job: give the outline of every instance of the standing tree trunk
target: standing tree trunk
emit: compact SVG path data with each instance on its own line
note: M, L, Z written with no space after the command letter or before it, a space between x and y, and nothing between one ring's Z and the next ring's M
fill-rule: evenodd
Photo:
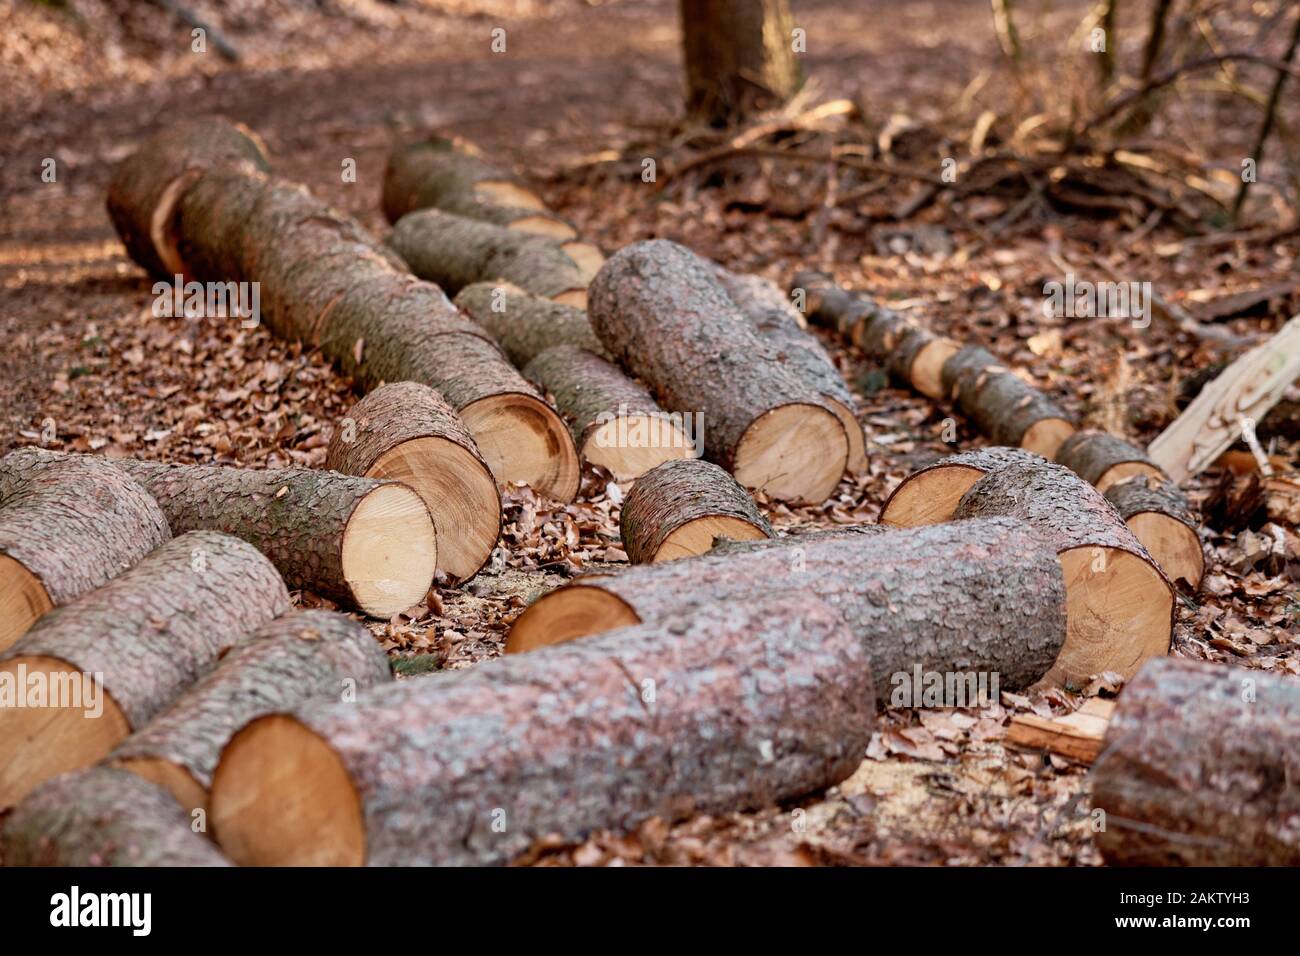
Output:
M793 24L787 0L680 0L687 87L687 112L719 127L734 122L758 110L774 108L786 102L798 89L802 80L793 47Z

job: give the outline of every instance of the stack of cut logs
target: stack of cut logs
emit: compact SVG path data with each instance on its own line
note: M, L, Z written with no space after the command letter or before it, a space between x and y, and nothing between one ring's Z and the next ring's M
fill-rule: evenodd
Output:
M1097 768L1096 796L1114 821L1098 844L1114 862L1298 862L1296 788L1264 785L1299 775L1300 695L1293 684L1261 677L1247 707L1233 695L1238 673L1169 660L1176 578L1200 579L1201 558L1194 525L1145 456L1107 436L1080 432L986 355L922 333L890 314L836 322L929 395L949 394L1006 445L949 457L907 478L874 524L778 537L749 491L794 501L820 501L867 459L851 395L825 352L775 285L728 271L667 240L634 243L607 260L525 187L458 142L435 140L396 150L384 179L383 209L395 226L385 246L301 188L274 178L257 137L227 122L177 123L120 165L109 193L110 214L134 259L159 276L260 283L268 328L320 350L366 392L334 431L324 470L255 470L117 460L24 449L0 459L0 807L0 858L14 865L464 864L509 862L542 836L578 840L597 829L770 805L840 782L858 767L890 691L921 673L996 674L1003 689L1079 685L1104 670L1130 678ZM369 631L342 613L293 610L290 588L381 618L419 602L435 579L462 581L481 570L501 531L500 482L521 481L564 501L578 493L579 455L633 483L620 519L631 569L582 578L541 597L514 621L504 657L461 671L396 682Z

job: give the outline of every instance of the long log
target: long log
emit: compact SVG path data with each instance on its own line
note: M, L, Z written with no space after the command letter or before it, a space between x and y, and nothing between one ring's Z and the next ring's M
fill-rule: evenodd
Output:
M108 757L107 762L163 786L187 812L208 807L208 793L221 750L239 728L261 715L292 710L314 698L342 700L354 696L359 688L392 680L387 658L377 641L364 626L345 616L321 610L285 614L261 626L223 656L217 666L157 717L118 746Z
M956 520L1002 516L1018 519L1059 554L1067 591L1067 637L1056 663L1043 681L1079 688L1093 675L1111 671L1130 678L1148 658L1169 653L1176 606L1174 589L1154 560L1098 491L1063 466L1044 462L1008 464L985 475L966 492L953 515Z
M1189 503L1179 488L1168 481L1139 474L1108 486L1104 496L1124 520L1129 528L1156 561L1171 581L1185 581L1194 592L1199 587L1205 568L1205 555L1198 531L1198 523L1191 512Z
M1112 485L1138 475L1160 479L1164 475L1143 450L1119 437L1097 430L1082 430L1072 435L1061 444L1055 455L1056 462L1068 468L1093 485L1104 494Z
M162 788L134 774L107 766L63 774L42 784L13 809L0 826L0 854L8 867L222 867L232 865L211 840L196 829L196 820Z
M286 611L291 604L283 582L271 562L247 542L218 532L196 531L172 539L102 587L49 612L0 659L0 810L13 804L38 784L61 772L84 767L102 758L134 729L142 727L189 686L222 654L249 631Z
M997 445L1016 446L1051 459L1062 443L1073 434L1075 429L1069 415L1044 394L1004 366L988 351L978 346L966 346L946 360L942 367L941 381L945 392L974 424Z
M838 610L871 657L876 690L884 699L901 674L910 677L918 668L923 672L997 674L1002 688L1028 687L1054 665L1066 637L1066 588L1055 552L1014 519L989 519L892 532L878 525L721 546L700 557L633 567L617 574L591 575L542 596L516 619L507 637L507 654L638 624L668 624L696 606L745 605L775 592L790 595L807 590Z
M774 537L773 529L749 494L722 468L699 459L690 458L665 463L639 477L624 501L620 518L621 537L630 562L638 564L700 555L712 549L716 540L747 541Z
M665 239L631 244L612 256L592 282L590 318L598 336L620 363L649 384L669 411L703 414L705 456L734 474L742 485L793 501L820 502L830 495L846 468L849 445L843 424L818 393L793 377L770 346L764 343L718 281L712 265L682 246Z
M101 459L64 457L31 447L13 451L0 460L0 652L10 648L48 609L71 602L129 568L171 536L167 520L155 500L140 485Z
M1150 660L1124 690L1091 774L1093 804L1105 812L1104 827L1095 831L1094 840L1109 864L1129 866L1300 866L1300 786L1300 681L1266 672L1173 658Z
M235 736L223 754L213 782L211 819L218 842L235 861L246 864L478 864L507 862L547 834L577 841L597 828L631 829L653 815L672 820L694 812L715 813L759 807L828 786L848 776L860 763L874 723L871 673L862 648L833 611L805 595L793 594L745 606L717 606L665 626L638 627L528 655L488 661L471 669L375 688L352 705L319 705L255 721Z
M882 508L879 523L900 527L911 527L950 521L962 497L983 476L1008 464L1046 462L1041 456L1015 448L990 446L947 456L908 475L892 492Z
M530 294L506 282L480 282L466 286L455 297L455 305L464 311L498 343L515 366L523 370L543 351L557 346L572 345L606 358L610 357L595 334L585 310Z

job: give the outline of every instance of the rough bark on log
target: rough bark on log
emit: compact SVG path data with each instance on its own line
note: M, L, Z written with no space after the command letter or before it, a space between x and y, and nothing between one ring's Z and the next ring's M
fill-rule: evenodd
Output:
M574 345L605 358L610 357L595 334L585 310L532 295L508 283L481 282L470 285L461 290L455 299L456 306L463 310L497 342L514 365L522 370L543 351L559 345Z
M1127 679L1150 657L1166 654L1170 648L1175 610L1175 591L1154 560L1097 490L1063 466L1044 462L1006 465L985 475L966 492L953 515L955 520L1006 516L1025 522L1035 535L1058 551L1064 572L1068 600L1066 645L1044 682L1081 688L1090 677L1110 670Z
M363 687L392 680L385 652L366 628L350 618L320 609L285 614L261 626L222 657L218 664L167 709L117 747L107 761L166 788L186 811L207 810L208 793L221 750L239 728L263 714L290 711L314 699L343 699Z
M217 532L195 531L172 539L102 587L44 615L31 630L0 659L0 692L18 696L18 703L0 708L0 808L9 807L45 778L98 761L135 728L142 727L206 671L224 649L238 642L248 631L285 612L290 606L289 596L275 567L249 543Z
M682 423L663 411L645 387L629 378L619 367L598 356L576 346L558 346L539 353L527 367L524 375L553 397L556 406L566 418L584 459L608 469L618 479L636 478L666 461L685 458L694 454L694 437L681 427Z
M746 604L766 594L808 591L838 610L870 654L877 692L884 697L897 675L921 672L997 674L1002 688L1027 687L1053 667L1066 636L1066 590L1056 552L1014 519L994 519L895 531L872 525L851 532L843 530L724 545L701 557L634 567L614 575L590 575L541 597L515 621L507 638L507 654L639 623L669 623L697 605Z
M331 437L325 466L349 474L400 481L416 490L431 513L437 536L437 568L456 582L473 577L489 559L499 537L501 525L501 502L495 479L463 422L436 390L415 382L396 382L376 388L351 409Z
M670 411L703 415L705 456L733 473L743 485L787 500L821 502L832 492L846 468L849 442L842 423L818 393L793 377L759 336L719 283L712 265L682 246L664 239L630 244L611 257L592 283L590 316L594 330L621 364L647 382Z
M430 208L402 216L388 236L388 241L416 275L438 284L453 295L473 283L506 281L532 294L585 309L588 285L598 265L593 258L601 258L590 245L577 241L561 242Z
M765 806L842 781L860 764L874 721L871 674L862 648L833 611L806 595L789 595L752 605L702 608L696 617L667 625L634 628L520 657L493 660L467 670L372 689L353 705L319 705L252 723L233 739L222 755L211 792L214 833L233 860L256 864L478 864L507 862L546 834L577 841L598 828L630 829L654 815L667 819ZM267 773L268 761L282 765L283 772Z
M171 537L168 522L158 504L142 487L102 459L69 457L34 448L22 448L0 459L0 652L10 647L50 608L70 602L121 573Z
M573 227L548 209L538 196L512 176L484 161L479 154L454 140L435 136L423 141L398 146L388 156L383 182L382 207L388 222L395 223L407 213L426 208L436 208L467 218L480 220L524 232L565 240L577 237Z
M1093 804L1105 812L1105 827L1093 837L1108 863L1129 866L1300 866L1300 789L1295 783L1300 777L1300 681L1270 673L1169 657L1150 661L1124 690L1091 775Z
M1114 484L1136 475L1160 478L1164 475L1141 449L1121 438L1102 431L1084 430L1072 435L1061 444L1055 455L1056 462L1070 469L1104 493Z
M178 199L205 169L229 166L266 170L270 167L264 145L249 128L215 116L182 120L153 135L114 168L107 192L107 211L131 258L154 276L168 279L185 272L187 264L178 251L174 218Z
M883 506L878 521L883 524L901 527L911 527L949 521L963 495L984 475L1010 464L1047 463L1041 456L1016 448L989 446L945 457L906 476L890 495Z
M856 416L854 398L830 355L816 338L806 330L802 317L776 284L759 276L735 273L720 266L716 268L718 279L732 300L751 323L762 339L775 349L779 360L787 366L793 376L821 395L840 419L849 441L848 471L856 474L865 472L868 465L865 434Z
M211 840L194 830L195 822L164 789L131 773L107 766L63 774L42 784L13 809L0 826L0 852L7 866L38 867L220 867L232 865Z
M978 429L998 445L1017 446L1052 459L1060 445L1075 431L1069 416L1045 395L999 363L991 353L978 346L967 346L948 359L942 368L942 381L945 392Z
M715 539L743 541L774 537L774 531L749 494L722 468L699 459L689 458L664 463L640 477L626 497L621 511L620 528L625 551L633 564L670 560L703 554L713 548Z
M738 123L755 112L781 106L795 94L802 82L799 64L791 45L793 24L787 0L682 0L680 9L687 88L687 112L719 127Z
M1199 587L1205 568L1204 550L1198 534L1198 523L1192 514L1187 500L1179 488L1168 481L1139 474L1106 488L1105 496L1171 581L1185 580L1194 592Z

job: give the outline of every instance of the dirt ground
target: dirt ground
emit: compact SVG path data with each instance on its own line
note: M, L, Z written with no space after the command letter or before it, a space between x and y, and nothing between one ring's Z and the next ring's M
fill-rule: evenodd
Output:
M393 143L431 129L460 133L537 185L546 201L606 249L658 235L786 285L797 268L822 267L957 338L980 340L1086 421L1145 444L1173 420L1195 374L1238 353L1155 322L1148 330L1108 321L1043 321L1043 282L1104 263L1126 278L1151 282L1167 299L1244 342L1260 340L1300 308L1297 234L1257 243L1197 244L1164 217L1031 207L996 192L923 207L900 224L887 213L921 187L903 177L880 183L836 181L831 196L858 193L850 202L827 202L828 172L754 157L676 177L674 167L707 137L677 121L682 94L675 4L665 1L264 2L196 3L242 50L239 64L191 51L189 30L147 3L0 1L0 337L0 450L41 441L62 449L252 466L321 465L331 428L356 397L320 356L225 321L154 318L149 280L126 256L103 211L110 164L172 118L218 112L252 125L267 142L276 168L381 231L378 195L384 160ZM547 864L1094 864L1084 767L1004 745L1013 713L1061 714L1115 685L1101 679L1081 694L1008 695L984 710L889 710L860 770L840 786L795 805L733 816L648 823L633 835L598 834L580 846L540 844L524 862ZM894 161L934 172L945 151L964 149L980 115L994 112L993 134L1013 143L1034 116L1070 108L1067 78L1084 68L1073 44L1088 3L1027 4L1021 31L1033 76L1005 69L986 4L974 0L795 2L796 22L807 30L808 103L849 97L869 141L892 133ZM535 596L585 570L624 561L617 532L619 489L589 470L578 502L567 507L512 488L503 540L487 573L373 629L409 678L498 655L509 623ZM1236 456L1241 475L1217 467L1188 486L1206 512L1207 578L1202 592L1181 600L1173 653L1300 675L1297 526L1300 500L1266 494L1243 518L1236 507L1256 481ZM872 468L817 509L765 503L778 529L874 519L890 489L919 464L980 439L943 407L889 384L862 355L827 337L871 435ZM1213 90L1177 87L1147 132L1224 182L1248 152L1261 110ZM1248 213L1270 228L1294 216L1300 101L1292 86ZM1210 15L1228 48L1271 49L1283 40L1249 16ZM1275 421L1260 433L1280 473L1296 467L1296 423ZM1240 310L1217 308L1231 295L1262 286L1276 292ZM1137 21L1122 24L1121 60L1135 58L1143 33ZM1222 82L1267 83L1244 67ZM507 52L491 51L492 29L506 29ZM642 181L643 159L657 159L657 181ZM354 184L340 175L347 159L357 163Z

